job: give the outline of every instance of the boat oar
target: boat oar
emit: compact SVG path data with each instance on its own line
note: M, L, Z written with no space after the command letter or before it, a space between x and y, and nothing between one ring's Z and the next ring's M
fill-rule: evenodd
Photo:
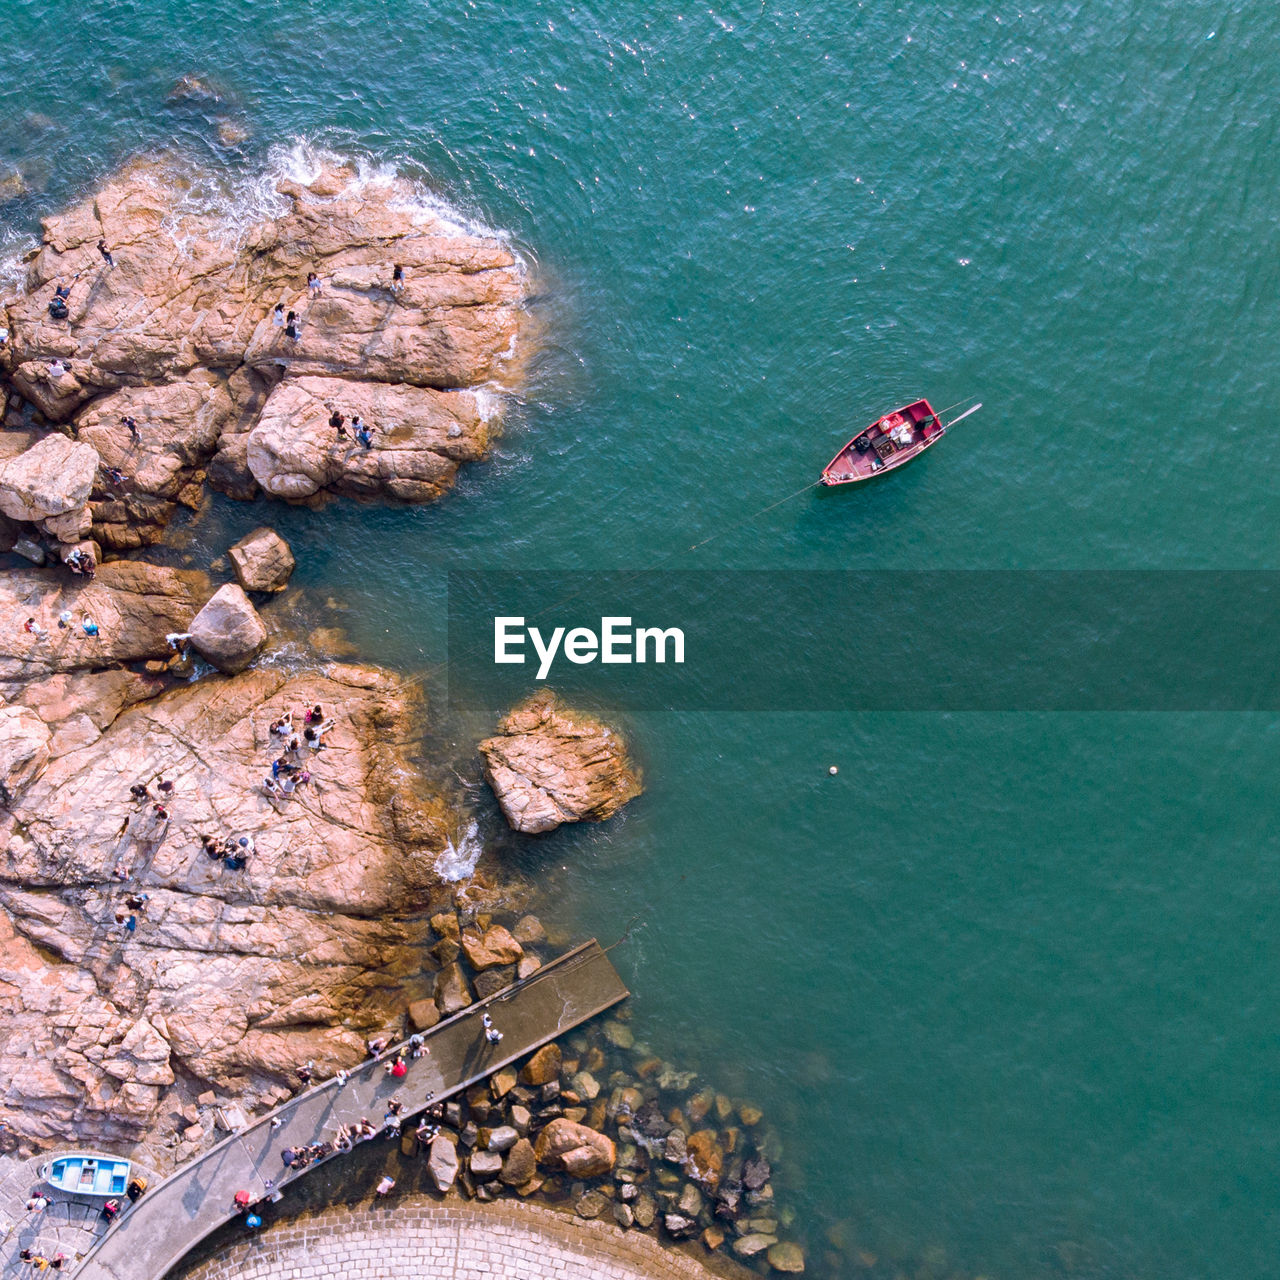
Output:
M944 426L948 429L960 421L981 409L983 406L979 402L955 418Z

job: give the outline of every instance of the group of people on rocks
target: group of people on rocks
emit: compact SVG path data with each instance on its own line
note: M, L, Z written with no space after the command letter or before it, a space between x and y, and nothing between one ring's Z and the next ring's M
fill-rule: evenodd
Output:
M358 443L367 451L373 448L373 428L362 422L359 415L353 415L350 421L352 434ZM347 419L336 407L330 406L331 412L329 426L335 430L337 442L344 442L349 439L346 424Z
M294 731L293 710L288 710L271 724L270 736L284 740L284 751L272 763L270 774L264 778L262 786L269 798L286 800L293 795L298 786L310 783L312 774L306 766L310 755L325 749L323 738L335 725L335 719L325 717L320 704L314 704L303 712L303 728L301 736Z

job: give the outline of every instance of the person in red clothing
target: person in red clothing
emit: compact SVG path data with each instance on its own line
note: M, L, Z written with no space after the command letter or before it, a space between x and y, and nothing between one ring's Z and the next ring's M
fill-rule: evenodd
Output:
M407 1066L403 1054L399 1054L389 1068L390 1074L397 1079L403 1078L407 1072Z

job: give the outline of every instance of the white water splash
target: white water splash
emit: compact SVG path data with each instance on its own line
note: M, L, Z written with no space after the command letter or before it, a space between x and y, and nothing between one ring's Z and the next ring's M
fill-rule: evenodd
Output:
M452 883L466 879L473 873L483 850L483 843L480 837L478 822L472 821L462 834L456 846L452 839L448 840L445 848L438 856L435 863L435 870L444 881Z

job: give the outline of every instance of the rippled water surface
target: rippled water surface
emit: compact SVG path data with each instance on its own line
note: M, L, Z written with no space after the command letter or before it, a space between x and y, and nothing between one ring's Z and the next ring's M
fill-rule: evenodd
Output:
M10 0L0 52L0 164L24 174L30 191L0 208L11 242L139 149L173 147L224 178L248 178L324 147L413 172L460 212L506 232L531 263L542 344L528 401L514 408L496 457L430 510L336 506L321 514L219 503L197 540L216 555L231 536L269 518L295 544L302 583L348 604L351 633L366 655L414 671L440 659L443 570L463 566L642 567L717 532L690 567L1276 567L1276 103L1280 10L1254 0L1100 0L1088 5L494 3ZM854 1275L857 1248L926 1274L1248 1277L1280 1275L1277 1168L1276 721L1266 715L696 715L672 711L629 720L650 788L621 820L504 852L549 887L549 915L612 941L635 914L644 922L618 955L646 1038L770 1110L785 1149L779 1194L801 1207L817 1275ZM856 426L915 395L987 405L924 459L888 482L822 500L806 493L739 529L743 516L803 487ZM167 101L181 74L208 79L221 101ZM218 142L220 118L248 129L244 145ZM770 599L746 597L743 618L769 617ZM826 1228L851 1249L824 1262Z

